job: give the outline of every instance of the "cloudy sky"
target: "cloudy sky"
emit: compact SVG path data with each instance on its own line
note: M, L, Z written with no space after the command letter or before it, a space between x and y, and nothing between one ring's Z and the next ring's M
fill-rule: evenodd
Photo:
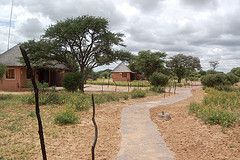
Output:
M10 41L10 47L22 42L32 39L38 39L39 37L50 24L54 24L59 20L63 20L66 18L87 15L99 16L109 19L109 29L114 32L120 32L125 34L124 42L127 46L125 50L135 53L142 50L162 51L171 56L181 53L194 56L200 58L203 69L206 70L210 69L209 61L219 61L219 66L216 70L226 72L230 71L233 67L240 67L240 0L100 0L44 0L14 0ZM0 0L0 54L7 50L8 42L8 35L11 6L12 0ZM113 64L110 68L114 67Z

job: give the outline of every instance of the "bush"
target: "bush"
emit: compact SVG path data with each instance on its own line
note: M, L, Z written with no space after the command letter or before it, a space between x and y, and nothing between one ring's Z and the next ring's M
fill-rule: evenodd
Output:
M74 73L70 72L72 73L68 73L62 78L63 86L65 89L72 92L77 91L77 90L83 82L83 75L81 73L77 72Z
M73 111L69 110L64 110L63 112L59 113L56 115L54 120L56 124L64 125L69 124L76 124L78 121L78 117Z
M38 86L39 90L39 105L56 104L61 104L62 100L62 97L58 94L55 92L55 89L54 86L50 92L46 92L46 87L42 87L45 86L46 86L47 82L46 84L40 84L39 82ZM30 94L28 95L24 95L21 97L21 101L25 104L35 104L35 94Z
M231 73L232 73L240 78L240 67L235 67L237 68L233 68L231 71Z
M238 82L239 82L239 77L235 75L232 73L228 73L227 75L227 79L232 85Z
M146 93L141 89L134 89L131 93L131 98L142 98L146 96Z
M123 94L125 95L122 95L122 97L124 100L128 100L129 96L127 94Z
M206 75L201 78L201 83L205 86L209 87L213 87L227 85L232 85L237 82L238 82L238 77L233 74L229 73L231 74L218 73L216 74L212 74Z
M66 105L70 107L71 108L73 109L71 110L78 111L88 111L91 106L91 99L90 95L86 95L82 93L80 95L79 92L75 92L77 93L74 93L69 97L67 99Z
M168 83L169 77L161 73L155 72L150 76L150 81L151 85L153 85L155 87L161 86L162 87L166 86Z
M239 117L240 115L239 107L240 109L240 104L239 100L240 96L239 92L231 92L219 91L215 90L212 88L206 88L206 90L208 94L203 98L202 103L194 103L194 102L190 104L189 109L190 113L192 113L196 114L196 116L200 118L205 122L212 124L219 124L223 127L234 126L237 122L240 126L240 122L237 117Z
M165 92L164 88L163 88L159 86L157 87L151 87L150 90L151 91L158 93L164 93Z
M183 87L183 84L179 83L177 83L177 87Z

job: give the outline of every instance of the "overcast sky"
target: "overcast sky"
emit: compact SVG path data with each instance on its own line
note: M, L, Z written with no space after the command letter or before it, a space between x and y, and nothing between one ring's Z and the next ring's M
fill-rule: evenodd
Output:
M109 29L114 32L120 32L125 34L124 42L127 46L125 50L135 53L142 50L149 50L166 52L168 56L172 56L181 53L194 56L200 58L203 69L206 70L210 69L209 61L219 61L219 66L216 70L226 72L230 71L233 67L240 67L240 0L76 0L14 0L12 19L12 24L10 42L10 47L22 42L32 39L38 39L39 37L50 24L54 24L59 20L63 20L67 18L87 15L100 16L109 19ZM0 0L0 54L7 50L7 46L9 23L11 8L11 0ZM113 64L110 69L115 66Z

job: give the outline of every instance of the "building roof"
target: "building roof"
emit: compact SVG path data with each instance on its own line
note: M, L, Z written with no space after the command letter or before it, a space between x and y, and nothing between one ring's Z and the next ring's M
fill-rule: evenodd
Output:
M0 63L1 63L7 66L13 66L11 67L20 66L25 66L20 62L19 58L23 57L22 56L21 50L20 49L20 45L17 45L15 46L1 54L0 55ZM67 68L65 65L61 64L56 64L55 65L51 65L51 66L48 65L45 67L50 68L58 68L62 69Z
M22 57L21 52L19 46L20 45L17 45L15 46L1 54L0 57L0 63L1 63L7 66L23 66L19 61L19 57Z
M115 68L114 68L112 72L133 72L122 62Z

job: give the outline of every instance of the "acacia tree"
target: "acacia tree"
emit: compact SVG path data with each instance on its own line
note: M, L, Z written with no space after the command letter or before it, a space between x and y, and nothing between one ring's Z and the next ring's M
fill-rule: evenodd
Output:
M135 55L133 62L131 62L129 66L131 70L132 70L139 73L143 73L145 77L149 79L150 76L155 72L159 72L164 69L164 64L165 60L164 60L167 54L164 52L152 52L149 50L142 50L144 51L140 51L136 57Z
M214 70L218 67L219 63L218 61L209 61L210 66L211 66L213 71L216 71Z
M25 43L25 45L32 56L30 59L39 62L48 60L49 62L56 61L64 64L68 67L75 71L79 70L84 76L84 81L87 79L88 75L92 70L93 68L119 60L125 61L130 57L131 53L122 51L116 51L112 48L115 46L124 46L122 37L125 35L119 33L115 33L111 32L108 28L108 22L105 18L89 16L80 16L82 17L69 18L64 21L59 21L56 25L52 25L48 28L40 41L36 42L32 41ZM79 88L83 91L83 85ZM30 52L31 48L30 48L32 43L32 52Z
M182 78L183 78L189 75L192 71L199 70L201 69L201 66L199 58L191 56L186 56L182 54L178 54L170 58L170 60L167 65L169 67L170 67L173 72L177 75L178 79L178 83L180 83Z

